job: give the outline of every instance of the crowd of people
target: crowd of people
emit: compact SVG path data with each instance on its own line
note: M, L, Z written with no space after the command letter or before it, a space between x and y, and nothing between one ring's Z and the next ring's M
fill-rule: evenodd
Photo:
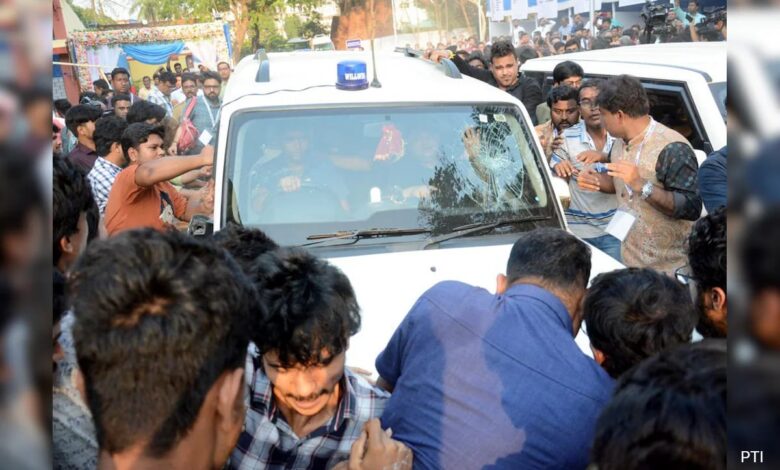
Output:
M134 94L126 69L114 69L109 83L95 83L95 95L85 94L78 105L56 102L57 119L65 119L53 164L54 358L53 444L55 468L228 468L232 469L529 468L726 468L725 410L727 313L725 184L713 183L725 168L725 148L711 158L705 187L691 145L682 135L650 117L649 101L640 81L628 75L593 81L576 61L562 61L553 72L553 88L545 100L539 84L518 71L523 61L544 54L599 47L578 18L532 38L521 32L518 44L498 39L487 46L471 38L451 49L430 47L425 56L432 61L450 58L460 71L517 96L532 117L550 170L568 182L572 200L565 213L571 230L538 229L518 235L493 292L457 281L441 282L422 293L375 361L378 378L349 367L348 344L361 326L361 312L350 279L330 263L301 248L280 247L260 230L231 225L209 237L193 238L179 232L194 215L214 213L213 145L229 64L193 73L194 63L159 71ZM628 266L591 278L592 245ZM621 39L626 32L606 16L598 26ZM589 338L591 355L584 355L574 339L582 328ZM770 338L775 324L767 320L762 331Z

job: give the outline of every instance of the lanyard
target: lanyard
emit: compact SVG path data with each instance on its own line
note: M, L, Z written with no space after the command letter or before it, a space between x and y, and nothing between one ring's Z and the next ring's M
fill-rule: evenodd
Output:
M638 147L635 158L635 163L638 168L639 165L642 149L651 133L655 130L656 123L652 117L650 119L650 123L645 131L644 136L642 141ZM631 200L633 196L633 191L628 185L624 183L624 185L629 196L629 200Z
M207 100L203 98L204 103L207 111L208 111L209 115L212 125L212 130L216 124L216 118L215 118L210 105ZM217 119L219 116L219 114L221 110L220 108L217 112Z

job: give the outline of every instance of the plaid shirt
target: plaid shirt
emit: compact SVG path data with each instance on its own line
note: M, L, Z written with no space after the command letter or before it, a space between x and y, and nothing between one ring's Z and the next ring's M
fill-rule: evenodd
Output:
M381 416L390 394L369 384L365 379L354 374L347 368L340 383L343 394L333 417L322 426L303 438L298 438L288 424L274 402L272 385L260 366L262 358L249 356L254 372L253 384L249 387L250 395L244 429L226 467L230 469L327 469L344 460L348 460L352 444L356 441L367 421Z
M122 168L114 164L102 157L98 157L92 169L87 176L92 190L93 196L101 214L104 213L112 186L117 175L121 172Z
M171 117L173 112L173 107L169 97L166 97L159 89L155 88L148 94L148 101L161 106L166 110L166 116Z

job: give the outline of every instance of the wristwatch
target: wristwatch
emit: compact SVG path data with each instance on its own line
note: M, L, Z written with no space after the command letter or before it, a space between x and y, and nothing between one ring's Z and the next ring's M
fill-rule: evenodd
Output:
M641 192L641 199L644 200L648 199L651 195L653 191L654 187L654 185L649 181L647 181L643 186Z

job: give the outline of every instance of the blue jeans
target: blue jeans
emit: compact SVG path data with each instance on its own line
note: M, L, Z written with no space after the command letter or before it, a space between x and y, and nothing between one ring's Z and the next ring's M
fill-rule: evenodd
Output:
M622 263L621 250L621 241L611 235L607 234L599 237L585 239L585 241Z

